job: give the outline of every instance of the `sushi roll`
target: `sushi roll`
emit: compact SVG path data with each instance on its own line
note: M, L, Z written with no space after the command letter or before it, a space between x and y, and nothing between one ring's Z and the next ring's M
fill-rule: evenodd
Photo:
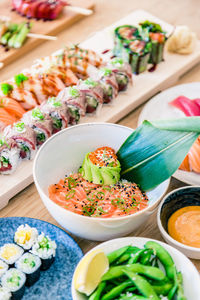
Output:
M0 259L1 259L5 262L10 266L14 265L15 262L21 257L24 252L24 250L20 247L14 244L6 244L0 248Z
M32 128L28 126L23 122L18 122L13 125L13 127L9 126L5 127L4 134L6 138L12 138L17 144L20 149L20 158L23 159L31 160L34 156L36 151L36 137L35 132Z
M53 127L53 133L55 133L63 129L68 127L69 116L67 107L60 101L55 97L50 97L47 102L40 106L42 113L50 117L53 123L52 125Z
M18 227L16 233L15 231L14 241L17 245L21 246L24 250L30 250L33 245L36 241L38 236L38 232L36 228L33 228L26 224Z
M8 270L8 264L1 260L0 261L0 279L2 277L4 273Z
M124 25L117 27L114 32L114 49L113 51L116 56L120 55L121 52L123 48L124 41L131 40L135 39L139 37L139 32L137 27L130 25Z
M85 94L86 106L86 113L92 113L96 111L96 110L101 108L103 103L103 90L99 82L92 80L94 79L89 78L83 81L81 80L79 81L77 86L79 90L83 92Z
M86 110L86 98L84 93L76 87L74 85L73 87L69 87L62 90L57 97L57 100L61 101L63 103L67 106L69 114L69 124L73 125L79 122L80 116L85 116Z
M13 300L18 300L22 299L23 295L24 295L25 289L26 275L22 272L19 270L15 268L11 268L2 276L1 281L2 287L5 288L11 292Z
M26 274L26 284L27 286L31 286L38 280L40 276L40 272L41 260L39 257L34 255L30 253L25 253L19 258L15 264L15 267L19 270Z
M163 61L163 56L164 46L167 39L165 32L164 32L159 24L148 21L144 21L146 22L140 23L141 28L148 31L150 41L151 41L152 46L151 53L150 57L149 62L153 64L157 64Z
M50 239L47 235L44 235L44 233L41 233L38 237L37 241L33 246L31 251L29 251L35 255L40 257L42 262L41 269L42 270L46 270L50 267L53 262L55 258L56 250L56 243Z
M51 118L43 113L42 112L39 107L36 107L36 108L29 112L25 113L22 119L23 122L34 130L36 135L36 143L37 147L39 147L52 135L53 127L53 123Z
M0 174L9 174L13 173L16 169L19 163L20 150L15 140L7 138L2 137L1 139L0 137Z
M130 64L126 62L121 58L120 57L116 57L112 59L111 59L108 64L108 67L111 68L114 73L115 73L117 82L118 84L119 91L123 91L126 90L129 83L132 83L132 70Z
M0 286L0 300L10 300L12 295L11 294L11 293L7 288Z

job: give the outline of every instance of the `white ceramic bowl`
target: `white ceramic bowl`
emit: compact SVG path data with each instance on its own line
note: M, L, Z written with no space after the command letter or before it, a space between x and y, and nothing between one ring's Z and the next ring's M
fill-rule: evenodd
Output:
M40 149L34 161L33 173L36 186L45 206L56 221L67 230L76 235L86 239L102 241L126 235L142 225L149 217L157 207L161 199L165 193L169 184L169 180L165 181L147 194L149 198L149 206L143 210L132 215L115 218L93 218L76 214L61 207L49 199L48 194L48 186L57 182L66 175L77 171L82 163L86 153L92 151L101 146L108 146L112 147L117 151L120 146L132 132L133 130L127 127L114 124L104 123L92 123L90 124L83 124L74 126L64 130L51 137Z
M184 255L180 252L174 248L160 241L156 241L160 243L171 255L174 261L178 271L181 271L183 275L183 279L184 293L188 300L198 300L200 296L200 278L199 274L197 270L190 260ZM89 251L86 255L95 249L102 249L106 254L127 245L133 245L142 248L147 241L155 241L151 239L139 237L124 237L126 238L121 238L108 241L101 244ZM87 297L75 290L74 285L74 276L72 282L72 294L73 300L84 300L88 299Z
M160 204L158 209L157 216L157 223L160 231L165 241L176 248L187 256L194 259L200 259L200 248L192 247L188 246L177 241L170 236L167 231L167 224L168 220L172 213L173 213L178 209L189 205L196 205L200 206L200 186L185 186L187 187L182 187L174 190L166 195Z

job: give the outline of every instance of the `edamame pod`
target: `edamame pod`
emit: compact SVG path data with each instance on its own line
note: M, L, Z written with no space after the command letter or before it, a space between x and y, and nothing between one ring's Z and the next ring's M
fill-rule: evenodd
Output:
M167 284L157 285L152 285L153 288L157 295L161 295L165 296L168 295L168 294L172 288L173 286L173 284L171 283L165 283Z
M118 259L119 259L119 257L125 253L130 246L126 246L124 247L123 247L112 252L107 255L108 261L109 259L109 264L111 264Z
M140 258L140 263L144 265L148 265L150 261L151 257L153 253L153 250L149 249L151 250L146 250L146 254L144 251L144 255L143 253Z
M129 296L123 295L123 296L118 299L120 300L149 300L147 298L139 295L133 294Z
M106 285L106 284L105 282L101 282L98 286L96 290L90 295L89 300L99 300L104 289Z
M133 285L132 281L128 280L130 281L126 281L122 283L115 287L107 293L100 299L103 300L111 300L116 298L114 297L116 297L122 293L126 288Z
M124 254L116 261L116 265L117 265L121 264L129 260L131 257L133 255L142 249L140 249L140 248L132 246L130 246Z
M181 272L177 272L177 282L178 286L177 293L177 300L187 300L185 296L184 297L183 284L183 279L182 274Z

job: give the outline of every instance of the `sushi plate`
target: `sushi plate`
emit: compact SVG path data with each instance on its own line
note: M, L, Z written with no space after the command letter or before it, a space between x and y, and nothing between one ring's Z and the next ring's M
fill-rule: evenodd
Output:
M23 217L13 217L9 218L0 218L0 246L6 243L12 243L13 241L14 234L18 227L23 224L27 224L32 227L35 227L39 232L43 232L56 242L57 246L55 261L47 271L42 271L40 274L40 278L32 287L26 288L23 300L47 300L45 299L52 300L71 300L71 285L73 273L77 264L80 260L82 258L83 254L81 250L74 240L65 232L61 229L47 222L35 219Z
M184 113L178 109L170 105L169 106L169 102L173 100L177 97L183 95L187 97L192 99L199 98L200 92L200 82L195 82L193 83L183 84L175 86L164 91L158 94L154 97L146 104L141 113L139 117L138 124L139 125L146 119L150 120L167 119L186 117ZM192 185L200 185L200 175L194 172L190 172L179 170L174 173L173 177L185 183Z
M143 103L152 96L174 84L178 79L182 75L200 61L200 41L197 41L196 47L192 54L188 55L182 55L172 54L166 51L165 51L164 56L165 60L157 66L155 72L149 72L147 71L137 76L133 74L133 85L128 88L126 92L121 93L113 102L111 105L105 105L99 113L99 114L81 119L81 123L94 122L117 122L131 111ZM160 24L168 35L173 31L173 26L143 10L136 10L112 25L96 33L88 39L79 45L83 47L93 49L107 59L113 53L110 51L103 55L102 52L113 48L113 32L116 27L123 24L127 24L138 25L138 23L147 19ZM9 199L15 195L20 191L33 182L32 169L33 162L23 162L13 175L6 176L0 175L0 209L7 205Z

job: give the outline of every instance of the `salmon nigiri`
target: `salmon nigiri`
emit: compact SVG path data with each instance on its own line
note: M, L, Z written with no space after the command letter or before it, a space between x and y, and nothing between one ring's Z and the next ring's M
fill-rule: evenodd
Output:
M1 122L7 125L13 124L16 120L16 118L7 112L4 108L0 107L0 122Z
M14 115L18 118L21 118L25 112L25 111L19 103L13 99L5 96L4 98L0 99L0 107L4 108L7 112Z
M187 171L193 171L197 173L200 173L200 138L198 138L195 142L191 148L189 152L182 163L179 168L182 170Z

